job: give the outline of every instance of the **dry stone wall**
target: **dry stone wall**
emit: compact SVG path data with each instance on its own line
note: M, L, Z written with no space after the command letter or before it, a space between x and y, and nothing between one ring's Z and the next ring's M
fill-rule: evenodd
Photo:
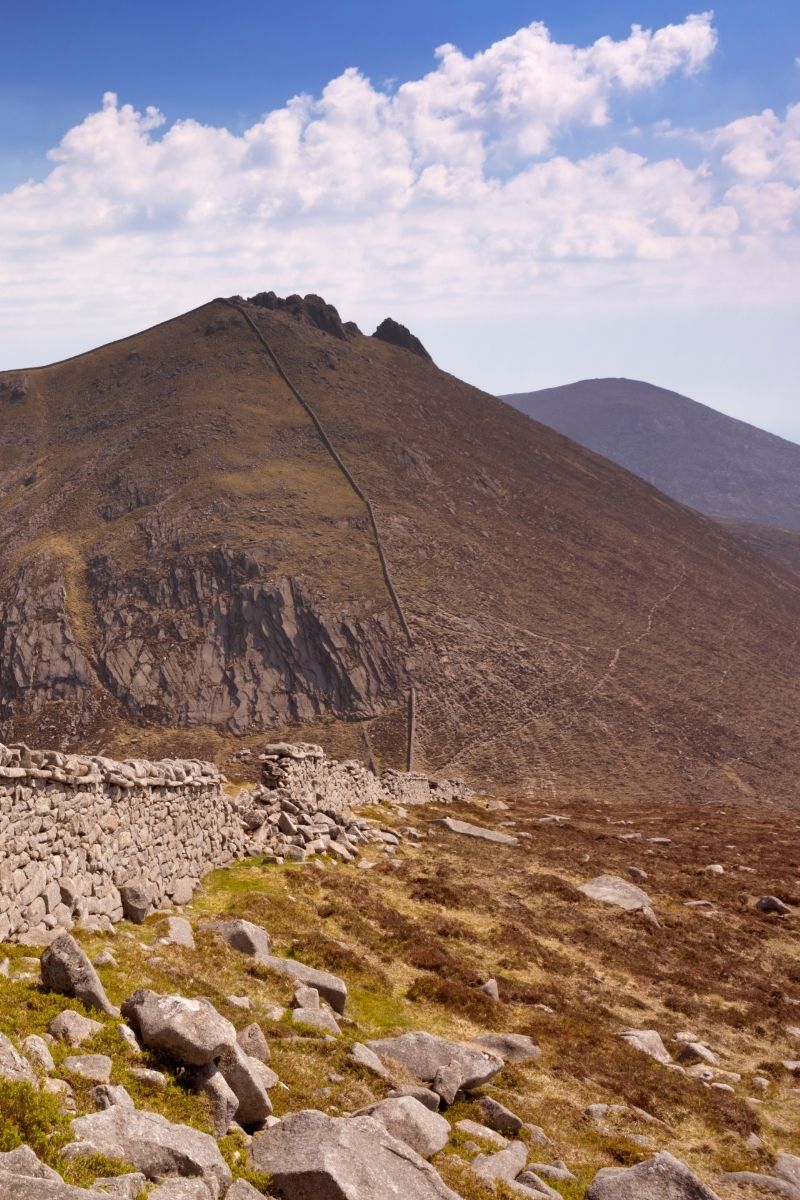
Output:
M0 939L36 937L55 928L70 928L75 923L100 927L123 917L119 887L134 878L148 882L156 905L169 899L184 903L203 874L247 853L248 838L237 809L223 791L224 778L211 763L180 760L118 762L101 756L88 757L0 745Z
M468 789L457 781L434 781L418 773L387 772L379 779L360 763L332 761L317 745L278 743L265 747L261 786L232 797L225 793L225 778L213 764L195 760L116 760L29 749L26 745L0 746L0 940L43 941L55 930L83 927L106 928L123 917L122 887L134 881L146 899L146 910L167 903L186 904L199 880L211 870L251 854L269 854L280 860L302 861L316 853L329 853L350 862L364 843L381 843L390 849L400 841L397 833L357 814L358 809L374 805L403 805L467 797Z

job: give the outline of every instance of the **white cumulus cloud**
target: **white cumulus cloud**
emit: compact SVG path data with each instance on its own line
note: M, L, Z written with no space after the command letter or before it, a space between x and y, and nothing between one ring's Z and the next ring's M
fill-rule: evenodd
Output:
M9 367L42 335L42 320L57 321L58 331L81 329L81 345L126 331L218 294L267 288L321 291L349 316L380 315L388 305L468 313L489 300L498 308L561 304L605 290L639 305L642 292L729 295L745 280L769 280L770 294L795 295L800 173L800 105L783 116L768 111L693 137L703 148L703 162L637 153L613 143L615 104L706 66L717 44L711 13L652 31L635 26L625 39L602 38L586 48L559 43L537 22L469 57L450 44L439 48L432 72L395 87L377 87L354 67L328 83L319 96L297 96L240 134L187 119L170 123L155 107L140 113L111 94L51 151L48 174L0 195L0 364ZM603 144L570 157L570 138L580 130L583 144L602 128ZM617 139L623 142L631 123L626 116Z

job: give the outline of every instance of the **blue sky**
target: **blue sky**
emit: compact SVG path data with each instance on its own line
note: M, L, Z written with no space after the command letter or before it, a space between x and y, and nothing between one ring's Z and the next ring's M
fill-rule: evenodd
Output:
M301 8L244 0L223 12L215 3L42 0L32 9L0 0L4 65L0 91L0 368L46 361L175 313L220 291L318 290L368 330L389 310L418 331L442 365L492 391L521 390L603 373L644 377L800 440L795 325L800 233L800 111L800 5L794 0L770 0L763 17L752 3L724 0L709 17L690 20L695 6L656 2L532 3L305 3ZM635 22L651 31L649 39L630 35ZM453 44L461 54L434 55L443 44ZM305 107L285 107L298 94L308 95Z

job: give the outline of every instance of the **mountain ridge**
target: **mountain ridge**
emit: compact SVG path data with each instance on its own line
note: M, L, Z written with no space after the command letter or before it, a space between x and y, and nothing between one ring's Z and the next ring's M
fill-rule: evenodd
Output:
M800 531L800 445L657 385L619 377L591 379L526 393L514 393L502 397L520 410L645 479L665 493L707 515Z
M508 787L736 795L755 790L768 760L775 794L789 798L798 762L790 732L800 690L791 635L800 614L800 592L781 569L765 575L761 556L633 477L398 346L354 332L342 341L288 311L214 301L164 324L55 366L29 371L26 398L3 404L0 426L0 682L7 697L2 733L79 746L97 738L116 752L202 751L224 761L234 748L287 729L361 758L365 737L383 765L402 765L407 751L407 688L416 685L419 764ZM264 332L287 377L311 406L373 507L388 563L416 642L410 648L387 592L366 509L337 470L311 422L247 325L246 315ZM734 665L723 648L732 635L741 640ZM306 597L303 620L286 598Z

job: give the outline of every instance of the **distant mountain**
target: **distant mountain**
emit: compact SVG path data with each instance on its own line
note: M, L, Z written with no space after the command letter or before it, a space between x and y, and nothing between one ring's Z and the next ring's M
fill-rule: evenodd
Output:
M586 380L563 386L503 396L513 406L647 480L668 495L708 515L800 532L800 446L719 412L679 394L647 383L620 378Z
M654 808L664 800L762 794L796 803L800 758L796 729L800 698L800 587L724 527L663 495L634 475L437 368L409 332L390 321L367 337L317 296L280 298L265 292L249 302L216 300L150 330L56 365L0 374L0 738L147 755L226 756L281 736L321 742L344 758L372 754L379 765L402 765L413 729L417 766L520 792L645 798Z

